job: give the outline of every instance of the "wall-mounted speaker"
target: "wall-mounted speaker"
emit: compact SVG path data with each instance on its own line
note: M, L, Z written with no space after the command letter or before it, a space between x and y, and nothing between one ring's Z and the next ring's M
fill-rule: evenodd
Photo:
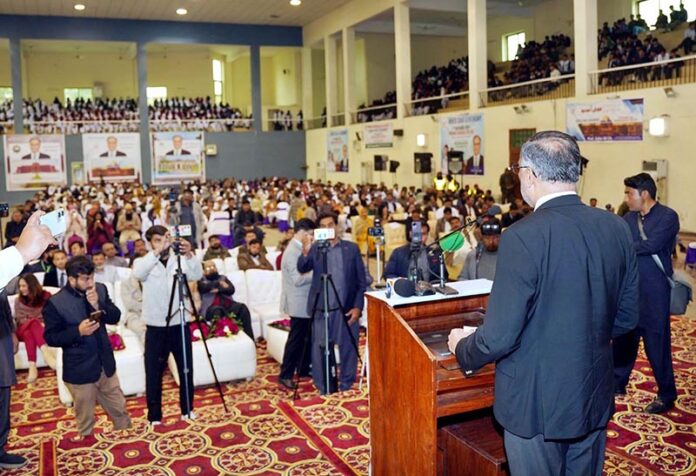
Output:
M401 162L392 160L390 161L389 162L389 169L390 173L396 173L396 172L400 165L400 163Z
M385 155L374 155L374 171L386 171L387 167L388 157Z
M397 137L401 137L405 134L404 133L403 129L394 129L393 131L393 135Z
M429 153L414 153L414 172L417 174L427 174L432 172L432 160L433 154L428 152Z

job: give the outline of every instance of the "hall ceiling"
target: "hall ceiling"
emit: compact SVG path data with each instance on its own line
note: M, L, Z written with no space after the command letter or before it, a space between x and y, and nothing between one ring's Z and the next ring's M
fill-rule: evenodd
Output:
M62 16L93 18L107 18L137 20L170 20L190 22L209 22L296 26L303 26L329 13L336 8L347 3L351 0L304 0L299 7L290 6L288 0L0 0L0 14ZM188 14L182 16L175 14L178 8L188 9ZM82 12L74 9L76 3L84 4L86 8Z

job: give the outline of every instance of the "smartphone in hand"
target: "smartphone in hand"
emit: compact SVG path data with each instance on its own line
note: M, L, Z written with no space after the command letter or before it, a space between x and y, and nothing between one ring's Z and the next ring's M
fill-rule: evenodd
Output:
M100 322L103 312L104 311L99 310L91 313L90 313L89 317L90 321L92 321L98 323Z

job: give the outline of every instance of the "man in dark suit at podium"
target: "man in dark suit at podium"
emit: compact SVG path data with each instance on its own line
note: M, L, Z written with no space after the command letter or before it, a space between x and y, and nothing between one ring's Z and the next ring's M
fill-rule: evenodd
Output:
M554 475L567 474L602 475L607 424L614 410L614 391L611 340L634 329L638 322L638 278L637 259L628 225L613 214L583 205L575 190L580 176L581 155L574 138L560 132L546 131L535 135L522 146L520 163L513 168L520 176L522 196L536 211L502 233L495 279L483 325L472 333L467 329L454 329L450 335L450 346L464 372L474 371L491 362L496 362L494 414L505 430L505 448L512 475Z

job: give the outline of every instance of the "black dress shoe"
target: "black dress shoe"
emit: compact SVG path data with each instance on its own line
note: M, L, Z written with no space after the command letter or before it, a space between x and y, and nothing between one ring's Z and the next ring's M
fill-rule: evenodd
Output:
M5 453L0 456L0 469L16 469L24 467L27 463L27 459L21 456Z
M295 390L296 386L295 382L290 379L279 379L279 383L285 387L290 390Z
M657 397L645 408L646 413L657 414L662 413L674 407L674 401L666 402Z
M625 387L616 387L614 391L614 395L617 396L626 396L627 392Z

